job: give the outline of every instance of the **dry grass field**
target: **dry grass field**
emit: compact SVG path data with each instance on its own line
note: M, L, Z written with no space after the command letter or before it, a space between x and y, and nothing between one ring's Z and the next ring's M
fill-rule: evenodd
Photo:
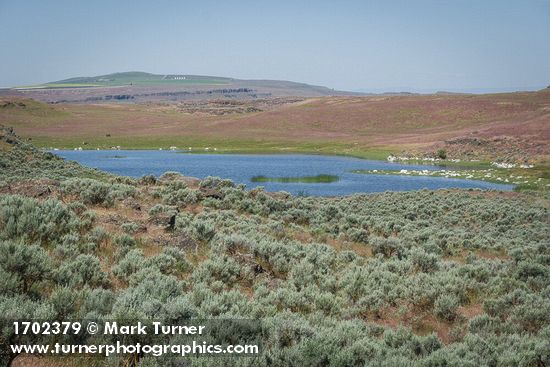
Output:
M390 152L397 153L404 151L429 153L443 147L456 157L463 156L471 150L479 151L481 160L489 160L508 155L518 160L545 161L549 155L550 125L550 89L538 92L533 92L481 95L428 95L298 98L231 101L224 100L170 103L88 104L47 104L29 99L5 97L0 101L0 124L13 127L17 133L41 147L103 149L111 147L156 149L171 146L197 148L216 147L218 152L300 152L346 154L380 159Z

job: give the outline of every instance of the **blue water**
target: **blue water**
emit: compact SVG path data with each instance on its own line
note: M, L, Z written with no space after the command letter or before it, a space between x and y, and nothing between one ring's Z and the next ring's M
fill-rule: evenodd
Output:
M336 156L306 155L266 155L232 154L202 154L180 153L176 151L123 150L119 151L58 151L52 152L68 160L74 160L84 165L120 175L135 177L151 174L158 176L167 171L176 171L188 176L203 178L210 176L217 176L230 179L237 183L244 183L249 188L264 186L267 191L285 191L295 194L303 194L321 196L347 195L357 193L365 193L391 191L403 191L423 189L458 188L469 188L511 190L514 186L478 181L435 177L355 174L348 171L359 169L421 169L434 170L442 167L403 164ZM319 174L337 175L341 178L338 182L328 183L254 183L249 180L254 176L281 177L314 176ZM125 158L115 158L120 155Z

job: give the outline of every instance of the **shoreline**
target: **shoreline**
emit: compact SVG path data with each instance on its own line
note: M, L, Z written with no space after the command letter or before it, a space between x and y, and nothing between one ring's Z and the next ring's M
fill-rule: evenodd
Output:
M90 148L78 147L80 148L69 148L39 147L40 150L50 152L63 151L67 152L71 151L109 151L113 152L136 151L148 151L152 152L161 151L171 151L177 154L194 154L217 155L302 155L334 157L343 157L405 165L416 165L445 167L449 166L457 168L471 169L471 167L482 168L491 168L491 162L478 160L476 161L458 160L434 160L430 158L422 159L394 160L390 160L387 158L390 154L383 159L380 155L382 151L365 151L358 153L332 152L325 152L302 150L271 150L267 149L261 150L249 149L238 149L234 150L228 149L208 149L204 148L194 149L173 149L161 147L152 148L130 147L120 147L120 149Z

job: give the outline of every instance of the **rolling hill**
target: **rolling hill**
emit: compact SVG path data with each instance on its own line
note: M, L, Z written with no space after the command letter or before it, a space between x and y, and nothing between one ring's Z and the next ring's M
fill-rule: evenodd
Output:
M156 149L168 146L217 147L218 151L235 152L300 152L351 155L385 159L389 153L411 152L432 153L438 149L446 149L450 157L472 160L547 161L550 153L547 143L550 139L550 89L537 92L480 95L342 96L307 98L223 99L201 100L181 101L177 103L144 103L46 104L29 99L11 98L0 99L0 124L14 127L17 132L42 147L101 149L112 147Z

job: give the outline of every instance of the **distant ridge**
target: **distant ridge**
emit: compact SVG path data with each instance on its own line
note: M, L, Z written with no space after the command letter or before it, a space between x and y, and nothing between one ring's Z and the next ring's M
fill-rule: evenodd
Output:
M232 80L231 78L195 75L173 74L155 74L138 71L132 71L128 72L120 72L98 76L84 77L75 77L48 83L45 85L68 84L94 84L108 86L141 85L149 85L170 83L183 84L205 83L210 84L221 84L226 83Z
M261 87L286 88L313 89L324 94L340 93L359 94L363 94L353 92L339 91L323 86L311 85L306 83L283 80L259 79L240 79L225 77L200 75L180 74L155 74L138 71L132 71L128 72L120 72L98 76L86 77L75 77L58 81L51 82L44 84L51 86L67 84L93 84L99 86L126 86L130 85L143 86L166 85L183 85L204 84L219 85L235 83L241 83L253 85Z
M15 87L11 89L12 94L24 95L38 100L50 103L91 103L106 102L110 103L131 102L168 102L188 100L233 99L257 99L279 97L312 97L335 96L353 96L366 95L361 93L334 90L326 87L297 82L281 80L248 80L214 76L182 74L155 74L138 71L130 71L94 76L79 76L37 85Z

